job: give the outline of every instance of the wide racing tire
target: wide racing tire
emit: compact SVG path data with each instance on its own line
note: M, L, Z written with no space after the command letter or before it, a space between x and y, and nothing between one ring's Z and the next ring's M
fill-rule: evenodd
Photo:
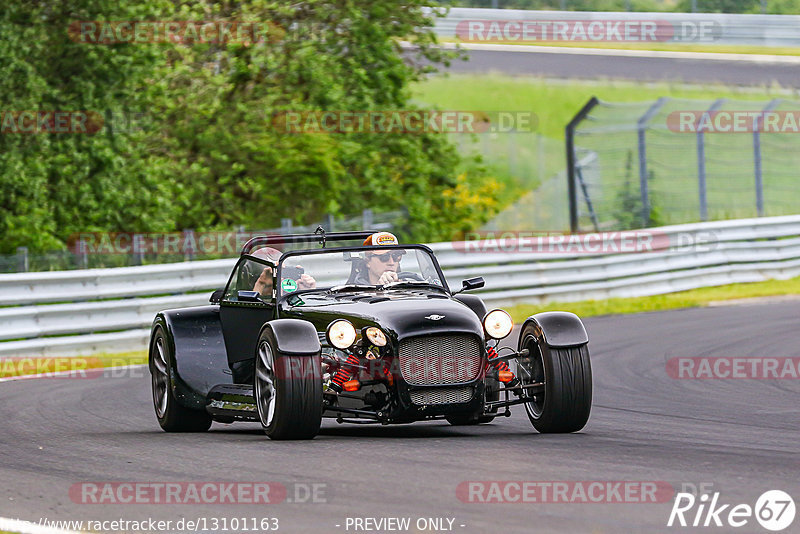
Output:
M531 401L524 404L528 416L535 429L541 433L566 433L580 431L587 422L590 414L592 401L592 377L588 344L573 347L559 348L548 347L542 340L537 339L536 328L528 323L520 334L519 349L529 349L530 357L517 359L517 375L524 384L542 383L545 385L524 391L523 396L531 396Z
M269 328L265 328L260 335L257 346L254 383L254 394L260 421L267 436L274 440L297 440L312 439L318 434L321 424L323 407L321 358L318 353L297 355L280 353L274 335Z

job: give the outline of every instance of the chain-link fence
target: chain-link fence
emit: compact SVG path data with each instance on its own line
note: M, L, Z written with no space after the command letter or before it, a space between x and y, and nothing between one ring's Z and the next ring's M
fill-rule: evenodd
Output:
M800 102L778 99L770 101L718 100L693 100L662 98L655 102L623 103L597 102L587 108L585 117L578 121L574 130L574 161L572 203L573 230L602 229L622 229L711 220L794 214L800 212L800 181L796 172L800 165Z
M328 215L318 222L301 226L295 225L291 219L283 219L281 227L262 230L247 230L241 227L227 231L197 232L191 230L175 233L143 234L119 232L89 233L74 237L67 250L36 253L29 253L26 247L18 247L16 254L0 255L0 272L4 273L118 267L200 260L206 260L237 256L245 241L255 235L279 235L311 233L321 224L327 232L338 231L352 231L368 229L402 232L408 219L408 213L404 210L376 213L368 209L355 217L335 217Z

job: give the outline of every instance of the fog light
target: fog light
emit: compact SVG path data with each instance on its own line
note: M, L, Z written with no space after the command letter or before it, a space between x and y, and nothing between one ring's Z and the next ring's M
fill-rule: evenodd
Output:
M494 339L501 339L509 335L513 328L513 321L508 313L500 309L496 309L488 313L485 317L483 321L484 328L488 336Z
M348 321L343 319L339 319L332 322L327 329L326 336L330 344L336 348L343 350L353 345L356 339L356 331L352 324Z

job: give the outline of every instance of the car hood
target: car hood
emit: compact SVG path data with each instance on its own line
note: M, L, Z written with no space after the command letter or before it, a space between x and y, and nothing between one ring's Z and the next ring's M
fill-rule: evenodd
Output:
M374 291L342 294L312 293L299 294L283 301L280 315L284 317L294 317L312 321L319 331L324 331L330 322L339 318L350 320L357 329L369 326L379 326L396 339L417 335L451 332L471 332L483 337L483 329L480 320L472 310L462 303L439 292L431 291Z

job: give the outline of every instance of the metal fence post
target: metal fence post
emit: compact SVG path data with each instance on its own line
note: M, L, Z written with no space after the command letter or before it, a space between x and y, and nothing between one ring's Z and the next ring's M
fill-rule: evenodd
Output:
M759 118L763 118L765 114L775 109L780 103L782 99L774 99L763 108L761 116L756 116L754 122L753 143L754 149L755 181L757 216L763 217L765 213L764 207L763 186L762 158L760 129L764 125L759 122Z
M281 233L285 235L291 234L293 225L292 220L291 218L282 218L281 221Z
M597 97L593 96L573 118L568 124L565 129L567 164L568 195L569 199L570 227L572 233L578 232L579 225L578 216L578 203L576 183L576 168L574 138L576 126L583 121L593 108L599 104Z
M363 230L368 230L372 228L373 224L373 213L371 209L368 208L363 210L362 215L362 226Z
M639 170L642 217L642 227L646 227L650 225L650 221L651 209L649 201L649 195L646 148L646 130L651 120L666 103L670 99L666 97L661 97L641 116L637 122L638 143Z
M195 256L197 247L196 242L195 233L193 229L186 229L182 231L183 237L184 261L193 261Z
M706 116L711 117L713 113L721 107L727 99L722 98L715 101L711 106L701 117L697 130L697 147L698 169L698 185L700 221L708 221L707 191L705 156L705 138L704 134L705 128L703 123Z
M331 214L326 214L323 223L323 227L325 228L326 232L333 232L335 224L333 215Z
M82 239L78 241L77 246L76 261L78 269L88 269L88 249L87 244L85 240Z
M540 134L536 134L537 142L538 175L539 180L538 181L539 185L543 183L545 179L546 167L545 165L546 161L544 141L544 137Z
M29 268L28 248L24 246L21 246L16 248L17 262L17 272L28 272Z
M132 255L132 265L142 265L143 261L144 253L144 235L136 233L133 234Z

